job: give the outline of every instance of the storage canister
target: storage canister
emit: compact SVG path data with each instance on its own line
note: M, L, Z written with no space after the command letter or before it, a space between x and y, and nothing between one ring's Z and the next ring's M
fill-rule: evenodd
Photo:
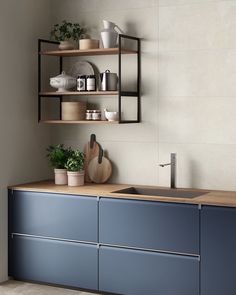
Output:
M88 91L96 91L96 76L94 75L88 75L86 80L87 90Z
M85 120L85 116L86 112L87 104L86 102L62 102L62 120L66 120L77 121Z
M92 120L93 118L93 110L87 110L86 113L86 120Z
M86 91L86 76L84 75L80 75L79 77L78 75L77 82L77 91Z
M101 120L101 111L99 110L93 110L92 115L92 120L99 121L97 120Z

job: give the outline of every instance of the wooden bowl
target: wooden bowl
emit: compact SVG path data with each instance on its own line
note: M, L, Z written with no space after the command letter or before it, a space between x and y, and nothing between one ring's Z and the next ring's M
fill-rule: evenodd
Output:
M80 50L95 49L99 48L99 40L91 39L83 39L79 40L79 48Z

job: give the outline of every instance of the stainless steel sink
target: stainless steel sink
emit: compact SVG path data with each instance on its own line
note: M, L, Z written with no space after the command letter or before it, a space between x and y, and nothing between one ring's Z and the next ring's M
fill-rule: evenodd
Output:
M138 195L157 196L169 197L178 198L194 198L205 194L208 193L207 191L203 192L194 191L177 189L168 189L152 188L132 187L128 187L130 188L123 189L116 191L111 192L114 193L125 194Z

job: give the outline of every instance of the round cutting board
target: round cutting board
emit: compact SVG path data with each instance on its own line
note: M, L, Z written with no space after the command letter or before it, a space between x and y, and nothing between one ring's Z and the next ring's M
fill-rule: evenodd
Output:
M93 158L90 162L88 166L88 173L89 177L93 182L98 183L104 183L108 180L112 173L112 167L111 163L108 159L103 156L103 151L104 150L100 149L99 156Z

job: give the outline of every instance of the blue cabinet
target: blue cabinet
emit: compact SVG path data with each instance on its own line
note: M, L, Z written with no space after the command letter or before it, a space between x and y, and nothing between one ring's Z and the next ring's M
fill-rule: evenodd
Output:
M105 198L101 198L99 206L99 243L118 245L133 247L159 250L193 254L199 254L199 211L197 205L181 204L158 202L117 199Z
M197 257L184 256L171 254L167 254L148 251L144 251L101 246L99 252L99 285L100 291L111 292L128 295L142 295L146 294L151 295L199 295L199 261Z
M236 293L236 209L223 207L204 206L202 210L201 223L201 295L235 295Z
M9 195L11 211L9 213L11 217L12 215L11 232L38 236L49 237L82 241L97 242L98 238L97 230L98 214L98 203L96 197L87 197L72 195L45 193L18 191L14 191L13 195Z
M22 280L29 280L57 284L68 286L92 289L97 290L98 288L98 250L96 245L92 245L77 243L51 240L47 239L34 238L21 236L13 236L12 242L13 244L12 259L14 262L14 266L11 274L14 278Z

